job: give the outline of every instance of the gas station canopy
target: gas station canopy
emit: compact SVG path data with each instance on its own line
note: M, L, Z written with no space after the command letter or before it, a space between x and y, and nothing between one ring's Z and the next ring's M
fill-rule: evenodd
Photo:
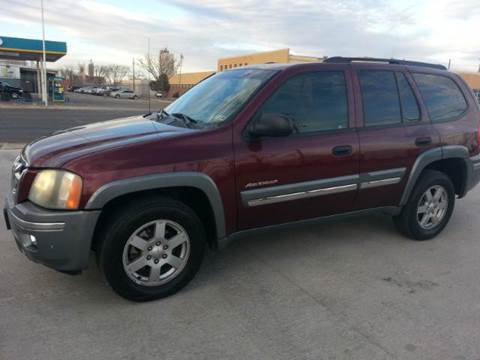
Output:
M40 61L42 60L43 54L42 40L26 39L0 36L0 59L15 60L24 61L22 60ZM46 61L54 62L67 54L67 46L65 42L49 41L45 41L45 45Z

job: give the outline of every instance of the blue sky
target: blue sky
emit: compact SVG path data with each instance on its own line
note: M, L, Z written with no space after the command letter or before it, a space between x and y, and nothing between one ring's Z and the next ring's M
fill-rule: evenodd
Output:
M147 50L147 38L151 38L151 51L156 52L165 46L184 57L184 71L195 71L215 69L217 57L288 47L294 54L320 56L328 55L394 57L445 63L451 58L455 69L477 71L480 60L480 8L478 0L336 0L222 0L172 0L168 1L154 0L103 0L44 0L46 9L47 39L68 42L68 54L58 65L92 61L99 64L112 63L131 64L133 58L141 57ZM0 36L41 38L39 0L0 0Z

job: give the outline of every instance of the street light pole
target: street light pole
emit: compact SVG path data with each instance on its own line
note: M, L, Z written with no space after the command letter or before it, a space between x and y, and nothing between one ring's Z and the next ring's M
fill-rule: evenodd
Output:
M41 11L42 33L42 51L43 55L42 68L42 100L44 104L45 107L49 106L48 105L47 82L46 58L45 36L45 29L44 8L44 4L43 0L41 0Z
M150 95L151 97L150 78L150 72L148 72L148 84L147 88L148 100L148 113L152 112L151 111L151 102ZM149 66L151 64L150 49L150 37L147 38L148 42L148 47L147 52L148 62Z

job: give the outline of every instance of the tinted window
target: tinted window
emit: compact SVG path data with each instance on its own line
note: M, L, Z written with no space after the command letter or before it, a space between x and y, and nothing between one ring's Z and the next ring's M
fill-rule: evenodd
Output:
M420 120L420 113L417 101L411 87L403 73L397 73L397 82L399 91L402 110L403 120L408 122L409 121L416 121Z
M401 114L400 105L395 78L394 72L390 71L368 70L362 70L358 72L362 92L363 106L365 126L374 126L401 123Z
M287 80L263 106L261 111L265 113L273 113L286 115L292 119L296 128L299 133L304 133L329 130L343 129L348 127L348 111L345 76L342 71L327 71L299 75Z
M442 121L454 118L463 113L467 108L467 104L463 95L458 86L449 78L443 76L415 73L414 77L428 111L431 120L435 122Z

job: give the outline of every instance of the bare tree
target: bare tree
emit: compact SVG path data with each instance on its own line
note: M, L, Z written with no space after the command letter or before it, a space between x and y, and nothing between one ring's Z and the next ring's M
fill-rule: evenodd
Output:
M159 51L158 55L146 55L142 58L138 60L139 65L157 81L161 78L161 75L166 75L170 77L176 73L181 63L179 59L177 59L175 55L168 50L168 48L164 48Z
M85 76L86 70L86 65L83 63L78 63L77 68L78 66L78 72L79 76Z
M70 85L72 85L76 76L76 74L73 66L64 66L60 71L61 76L63 76L66 82Z
M105 77L106 69L107 71L107 66L103 65L99 66L94 66L94 70L93 73L94 77Z
M110 65L106 65L106 67L104 70L105 74L105 78L107 79L110 84L115 85L119 84L128 74L130 69L128 66L122 65L112 64Z

